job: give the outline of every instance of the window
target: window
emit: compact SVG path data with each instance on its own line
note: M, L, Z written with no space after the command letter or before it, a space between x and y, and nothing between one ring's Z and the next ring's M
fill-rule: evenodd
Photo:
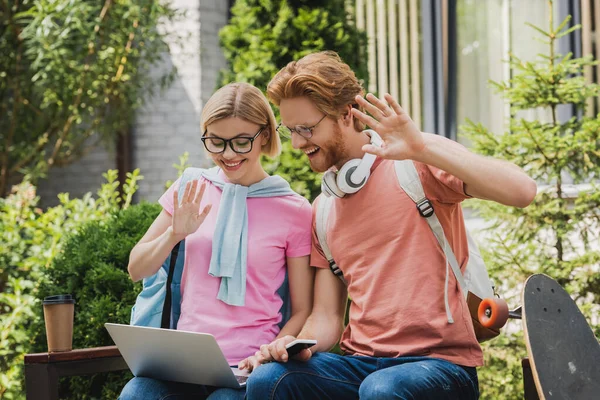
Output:
M533 61L538 53L548 54L547 45L533 38L540 34L524 23L528 22L545 29L549 26L547 0L490 0L486 1L472 0L457 0L456 24L457 38L457 45L455 50L457 54L456 77L457 81L456 98L456 120L458 125L464 124L467 118L477 123L481 123L491 131L499 134L505 131L510 113L509 105L491 86L489 81L507 81L512 73L507 62L509 51L525 61ZM547 120L550 111L539 109L520 112L518 116L529 119ZM468 145L467 140L461 134L459 128L457 137L459 142ZM555 21L562 20L555 9Z

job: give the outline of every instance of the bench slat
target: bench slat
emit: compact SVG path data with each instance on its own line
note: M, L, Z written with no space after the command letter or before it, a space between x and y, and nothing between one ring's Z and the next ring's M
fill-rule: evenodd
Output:
M27 354L24 359L25 365L36 364L44 364L68 361L86 360L113 357L120 357L121 354L116 346L106 346L101 347L82 349L75 349L68 352L46 353L41 353Z

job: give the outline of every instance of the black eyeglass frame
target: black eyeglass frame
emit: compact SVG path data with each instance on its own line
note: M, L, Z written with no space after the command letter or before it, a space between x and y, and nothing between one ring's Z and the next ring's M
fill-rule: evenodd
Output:
M279 134L284 137L291 137L291 133L294 132L304 138L309 139L313 136L313 131L317 126L323 120L328 116L325 113L322 118L318 122L311 126L299 125L295 125L292 129L280 123L279 124L276 129ZM284 127L290 131L290 135L281 132L279 128ZM299 129L304 129L309 132L307 135L300 133Z
M224 153L228 145L231 149L233 151L238 154L246 154L252 151L253 147L253 143L256 139L262 132L267 126L262 126L259 130L253 137L243 136L237 136L230 139L226 139L214 136L206 136L207 131L206 129L201 139L204 146L207 151L213 154L219 154ZM249 140L250 144L250 150L243 152L238 151L234 148L233 141L235 140L239 140L241 139L245 139ZM209 139L212 141L217 140L221 140L224 144L222 150L218 152L212 151L208 148L206 141Z

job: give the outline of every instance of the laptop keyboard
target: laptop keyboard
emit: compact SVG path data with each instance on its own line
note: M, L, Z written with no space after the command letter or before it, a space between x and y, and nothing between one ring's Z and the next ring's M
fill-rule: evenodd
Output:
M237 381L240 385L245 384L248 378L248 376L243 376L235 375Z

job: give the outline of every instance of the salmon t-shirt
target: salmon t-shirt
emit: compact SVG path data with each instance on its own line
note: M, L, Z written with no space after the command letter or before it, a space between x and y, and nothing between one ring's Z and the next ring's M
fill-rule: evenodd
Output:
M349 322L343 333L340 346L346 354L382 357L425 356L440 358L462 366L483 366L482 351L476 338L467 305L451 270L449 272L448 300L454 323L448 323L444 299L446 264L444 254L425 218L421 217L414 203L398 184L393 161L377 159L365 186L358 192L333 201L328 223L327 242L333 257L348 282L348 293L352 300L349 312ZM460 201L467 198L462 181L446 172L425 164L415 163L426 195L430 200L463 272L468 259L468 247ZM313 245L310 265L321 268L330 268L316 237L315 216L317 198L313 207Z
M214 336L230 365L236 365L241 360L255 353L262 344L271 342L279 332L279 325L283 316L279 311L283 302L277 291L283 283L287 266L286 258L306 256L311 253L311 204L301 195L247 199L248 229L246 293L244 306L231 306L217 299L221 278L212 276L208 273L212 251L212 242L222 191L208 180L200 177L199 186L205 182L206 188L200 206L201 211L206 204L212 204L212 209L198 230L185 239L185 258L181 286L181 315L176 329L185 331L209 333ZM173 192L179 185L180 178L161 196L159 202L169 214L173 214ZM219 170L219 175L226 181L224 173Z

